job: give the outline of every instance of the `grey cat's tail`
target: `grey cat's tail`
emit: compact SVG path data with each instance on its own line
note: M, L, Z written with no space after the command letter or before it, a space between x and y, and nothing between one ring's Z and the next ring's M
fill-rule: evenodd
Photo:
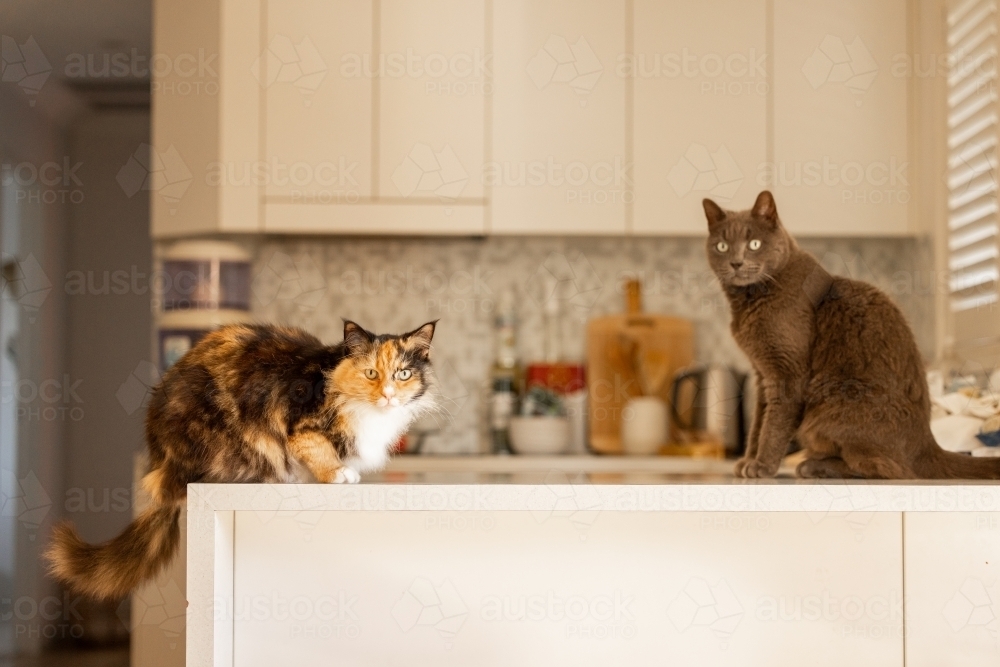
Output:
M945 451L932 439L926 454L914 463L913 467L919 478L927 479L986 479L995 480L1000 479L1000 457L977 457Z
M65 521L55 526L51 543L45 554L51 574L75 592L99 599L112 599L124 597L140 584L156 575L170 560L177 548L179 540L179 524L180 506L176 504L153 506L144 511L118 536L100 545L91 545L83 541L70 523Z

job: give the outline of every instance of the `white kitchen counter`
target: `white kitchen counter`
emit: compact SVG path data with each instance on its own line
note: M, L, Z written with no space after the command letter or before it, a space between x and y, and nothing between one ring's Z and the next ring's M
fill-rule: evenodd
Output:
M864 482L830 483L796 480L747 481L728 478L678 483L678 474L647 474L642 484L603 483L600 472L574 477L557 469L510 473L544 477L535 484L190 485L188 502L187 659L190 666L224 665L403 664L414 665L625 664L879 665L943 665L996 665L1000 659L1000 484ZM503 481L503 471L471 473ZM389 468L388 474L421 475Z
M534 472L556 470L587 473L624 473L691 474L710 475L724 477L731 476L735 462L730 460L702 459L683 457L653 456L569 455L547 456L509 455L447 456L422 455L398 455L391 460L385 471L389 473L464 472L478 472L492 474Z

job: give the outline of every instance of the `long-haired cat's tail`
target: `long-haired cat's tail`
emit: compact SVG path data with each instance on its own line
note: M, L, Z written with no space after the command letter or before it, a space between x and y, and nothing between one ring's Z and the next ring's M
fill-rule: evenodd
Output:
M140 584L156 575L170 560L177 548L179 540L179 525L180 505L166 504L151 507L142 512L120 535L102 544L92 545L83 541L69 521L63 521L54 527L51 543L45 554L51 574L77 593L99 599L112 599L124 597Z
M921 479L985 479L996 480L1000 479L1000 457L975 457L965 454L959 454L941 449L937 443L933 441L933 447L929 449L928 454L914 465L915 471Z

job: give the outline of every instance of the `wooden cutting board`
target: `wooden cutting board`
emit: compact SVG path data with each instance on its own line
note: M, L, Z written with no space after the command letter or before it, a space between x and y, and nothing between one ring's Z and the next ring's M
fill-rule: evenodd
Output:
M671 381L677 370L693 362L693 326L689 320L670 316L642 313L637 286L630 285L627 293L629 313L594 318L587 325L587 375L589 402L589 438L591 448L598 453L622 454L620 438L622 411L630 398L643 395L643 385L660 384L653 392L668 404Z

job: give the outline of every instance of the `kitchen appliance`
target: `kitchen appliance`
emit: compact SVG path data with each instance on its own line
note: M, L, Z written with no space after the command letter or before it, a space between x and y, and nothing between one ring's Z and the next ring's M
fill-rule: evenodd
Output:
M673 422L677 429L688 434L707 434L721 440L728 457L738 457L745 451L748 423L745 411L745 391L747 375L725 365L707 364L693 367L678 372L672 384L670 405Z
M657 396L666 402L670 379L677 370L693 362L693 324L686 319L642 312L640 282L631 280L625 284L626 313L590 319L587 329L587 374L590 448L599 454L623 454L621 437L623 414L630 399L642 396Z

